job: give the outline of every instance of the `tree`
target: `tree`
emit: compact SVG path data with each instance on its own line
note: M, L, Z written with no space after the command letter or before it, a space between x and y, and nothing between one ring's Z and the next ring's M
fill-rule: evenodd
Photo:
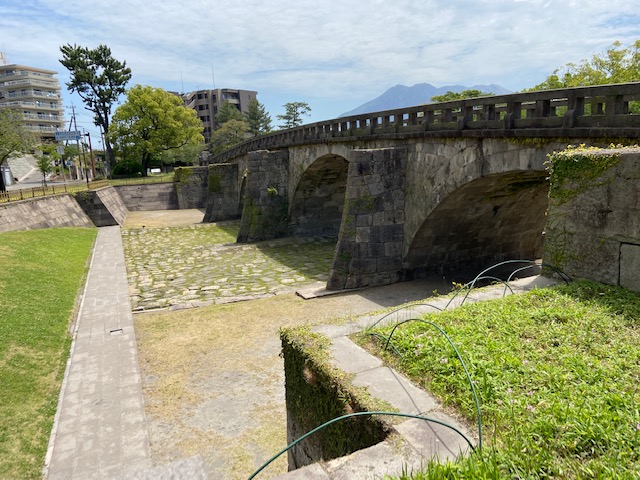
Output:
M302 116L310 116L311 108L306 102L290 102L283 105L285 111L285 115L277 115L278 119L285 122L279 127L283 129L294 128L302 124Z
M245 140L246 134L249 129L249 125L247 122L239 120L229 120L223 124L220 128L214 131L211 136L210 143L210 153L214 155L229 149L236 145L241 143Z
M54 162L60 158L60 156L56 150L56 145L50 144L45 144L40 147L42 154L36 155L37 163L37 168L41 173L43 177L43 184L45 187L47 186L46 177L53 172L54 168Z
M475 89L469 89L461 92L457 92L449 91L442 95L438 95L431 97L431 102L443 102L461 100L469 98L474 98L493 95L493 92L483 92L479 90Z
M593 55L592 60L583 59L579 64L568 63L563 67L557 69L541 83L529 89L531 91L594 85L640 81L640 40L638 40L627 47L623 47L621 43L617 41L603 53Z
M173 165L177 164L182 165L197 165L199 160L199 154L206 148L204 144L188 144L176 149L168 150L161 152L158 159L162 164L169 165Z
M4 108L0 110L0 166L2 166L8 159L28 152L33 146L35 142L35 137L26 127L23 122L22 113L12 110ZM4 177L0 171L0 192L6 191L6 186L4 182Z
M72 92L76 92L84 102L87 109L94 113L94 124L100 128L105 134L109 131L111 111L113 105L125 91L125 87L131 77L131 71L125 63L112 58L110 48L103 44L94 49L68 44L60 47L63 57L59 62L71 72L71 79L66 85ZM107 161L111 167L115 164L115 160L111 145L106 134L105 145Z
M167 92L163 89L146 86L136 85L127 92L127 101L116 109L108 135L121 150L125 150L138 156L143 167L142 174L146 176L148 167L151 161L163 151L177 149L190 144L198 144L204 141L202 134L203 126L195 111L184 106L180 98Z
M225 123L231 120L243 121L244 117L241 111L237 108L235 104L230 103L229 101L225 101L221 106L216 115L216 119L218 126L218 128Z
M249 132L255 136L265 134L270 132L272 128L271 125L271 117L266 111L265 106L256 100L251 100L248 105L247 112L245 116L249 127Z

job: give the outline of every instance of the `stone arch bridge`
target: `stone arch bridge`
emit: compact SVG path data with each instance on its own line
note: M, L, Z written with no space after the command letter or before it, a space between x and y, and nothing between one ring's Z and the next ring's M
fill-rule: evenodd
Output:
M239 242L251 242L285 236L333 236L338 238L327 289L340 289L387 284L421 276L429 272L443 274L481 268L505 259L541 258L546 219L548 184L545 163L548 154L573 144L606 145L613 143L634 143L640 132L640 114L632 114L640 97L640 82L486 97L427 105L334 119L258 137L209 159L207 222L241 217Z

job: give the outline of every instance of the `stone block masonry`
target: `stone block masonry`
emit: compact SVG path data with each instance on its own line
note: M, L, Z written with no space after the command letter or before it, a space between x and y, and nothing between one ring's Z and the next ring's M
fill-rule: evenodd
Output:
M178 199L174 183L160 183L158 184L130 185L115 186L115 188L119 194L123 202L129 210L136 211L161 210L175 210L179 209Z
M204 208L207 204L207 189L209 173L208 167L180 167L175 169L175 187L179 209L193 209Z
M211 164L208 169L208 177L207 188L208 194L206 206L206 211L203 222L208 223L239 218L241 214L241 210L238 206L242 203L240 197L241 193L238 186L239 174L239 164Z
M107 226L121 225L123 224L128 211L120 196L113 186L94 191L78 192L75 196L77 201L96 226L100 227Z
M344 211L334 261L327 286L329 290L347 289L394 283L403 280L402 250L403 245L405 166L407 155L405 148L383 148L385 149L355 150L349 166Z
M94 225L91 220L71 195L67 194L62 194L10 203L0 204L0 232L15 231L59 227L93 227Z
M555 165L551 177L551 187L544 253L544 261L559 268L573 277L585 278L603 283L621 286L640 293L640 151L637 147L627 149L592 150L565 152L552 156L552 162L566 161L573 170L567 170Z
M288 228L288 178L289 156L288 151L277 151L273 152L264 150L248 153L246 191L238 242L250 242L266 240L286 236Z

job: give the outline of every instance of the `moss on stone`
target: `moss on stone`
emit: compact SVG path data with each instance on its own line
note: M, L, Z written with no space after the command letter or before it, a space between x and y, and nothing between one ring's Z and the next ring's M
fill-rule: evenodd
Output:
M222 193L221 178L220 176L216 174L209 170L208 181L208 193Z
M285 365L287 409L299 428L308 431L332 419L351 413L365 411L392 410L389 405L371 397L366 389L352 386L350 376L331 365L331 356L329 350L330 340L323 335L312 332L306 327L281 328L280 334ZM390 432L390 424L380 418L367 416L351 418L332 424L305 440L313 451L321 452L324 459L336 458L375 444L385 439Z
M174 171L174 178L176 183L180 184L184 184L188 182L190 177L193 173L193 167L177 167Z

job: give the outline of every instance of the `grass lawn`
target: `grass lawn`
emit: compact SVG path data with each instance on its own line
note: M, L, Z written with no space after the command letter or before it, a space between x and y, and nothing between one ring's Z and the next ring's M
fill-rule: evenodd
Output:
M576 282L566 286L536 290L526 294L465 306L459 309L422 317L441 326L457 346L469 369L480 398L484 424L483 451L449 464L429 466L424 472L402 478L426 479L457 478L479 479L490 478L592 478L621 479L640 478L640 295L622 289L589 282ZM445 338L432 326L417 321L400 326L391 340L398 353L382 353L387 360L441 399L444 404L454 407L475 425L475 403L461 365ZM367 336L370 348L379 349L379 343ZM387 327L376 332L388 336L392 328Z
M31 479L40 478L70 344L69 323L74 308L75 300L87 272L89 255L97 233L96 229L69 228L0 233L0 479Z

